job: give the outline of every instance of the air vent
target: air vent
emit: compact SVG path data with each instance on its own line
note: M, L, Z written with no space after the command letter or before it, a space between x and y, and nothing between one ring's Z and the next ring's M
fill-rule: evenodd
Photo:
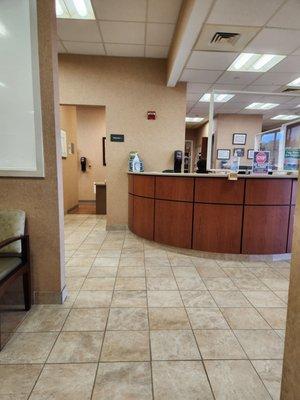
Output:
M213 36L210 42L211 43L225 43L223 42L229 43L233 45L238 41L241 35L239 33L225 32L216 32Z

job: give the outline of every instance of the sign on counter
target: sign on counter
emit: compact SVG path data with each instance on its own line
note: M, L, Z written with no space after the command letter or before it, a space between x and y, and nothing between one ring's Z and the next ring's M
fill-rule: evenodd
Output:
M268 173L269 167L270 156L270 152L268 151L254 151L252 166L252 172L255 173Z
M299 168L300 153L300 149L298 148L286 148L285 151L284 166L284 170L298 170Z

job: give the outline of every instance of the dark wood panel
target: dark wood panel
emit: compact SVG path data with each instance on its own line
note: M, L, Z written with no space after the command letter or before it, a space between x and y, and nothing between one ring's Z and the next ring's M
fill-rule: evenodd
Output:
M252 179L247 179L246 185L245 198L245 204L254 205L286 205L290 204L291 189L292 181L291 179L286 179L262 178L254 179L250 178Z
M129 195L128 198L128 227L132 232L133 228L133 217L134 201L134 197L133 195Z
M182 201L188 201L193 202L194 182L193 178L169 177L156 177L155 192L155 198L160 199Z
M154 226L154 200L146 198L138 197L134 196L133 213L133 232L138 235L149 240L153 240Z
M244 186L245 184L244 179L239 179L236 181L231 181L225 178L195 178L195 202L209 203L232 204L243 204L244 194Z
M193 242L193 248L197 250L221 253L232 253L236 254L240 253L243 206L233 205L195 204L194 209Z
M161 200L155 200L155 228L154 239L155 241L169 245L185 248L191 248L192 230L192 224L193 204L191 203L180 202Z
M154 197L155 185L155 177L153 176L144 176L134 175L134 194L140 196L149 197L153 198Z
M293 230L294 223L295 207L296 206L291 206L290 212L289 225L288 235L287 248L287 252L290 253L292 249Z
M291 204L294 205L296 204L296 200L298 185L298 180L294 179L292 182L292 193Z
M289 206L245 206L244 213L243 236L242 253L247 254L277 254L286 252L288 231L289 211Z
M128 193L133 194L134 194L134 176L129 174L128 177Z

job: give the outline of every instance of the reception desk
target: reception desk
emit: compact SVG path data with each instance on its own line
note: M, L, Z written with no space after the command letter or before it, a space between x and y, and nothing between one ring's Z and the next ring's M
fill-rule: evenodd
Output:
M289 253L291 249L291 244L297 185L297 179L287 176L242 176L235 180L228 180L226 176L214 174L178 174L142 173L136 174L128 173L129 200L128 221L129 229L137 235L146 239L167 245L207 252L239 254L276 254Z

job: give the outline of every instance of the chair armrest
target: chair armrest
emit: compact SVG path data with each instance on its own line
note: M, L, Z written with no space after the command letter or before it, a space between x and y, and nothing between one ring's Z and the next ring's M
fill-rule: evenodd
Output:
M19 235L21 236L18 236L6 239L4 241L0 242L0 249L4 248L5 247L11 243L12 243L19 240L24 240L24 235Z

